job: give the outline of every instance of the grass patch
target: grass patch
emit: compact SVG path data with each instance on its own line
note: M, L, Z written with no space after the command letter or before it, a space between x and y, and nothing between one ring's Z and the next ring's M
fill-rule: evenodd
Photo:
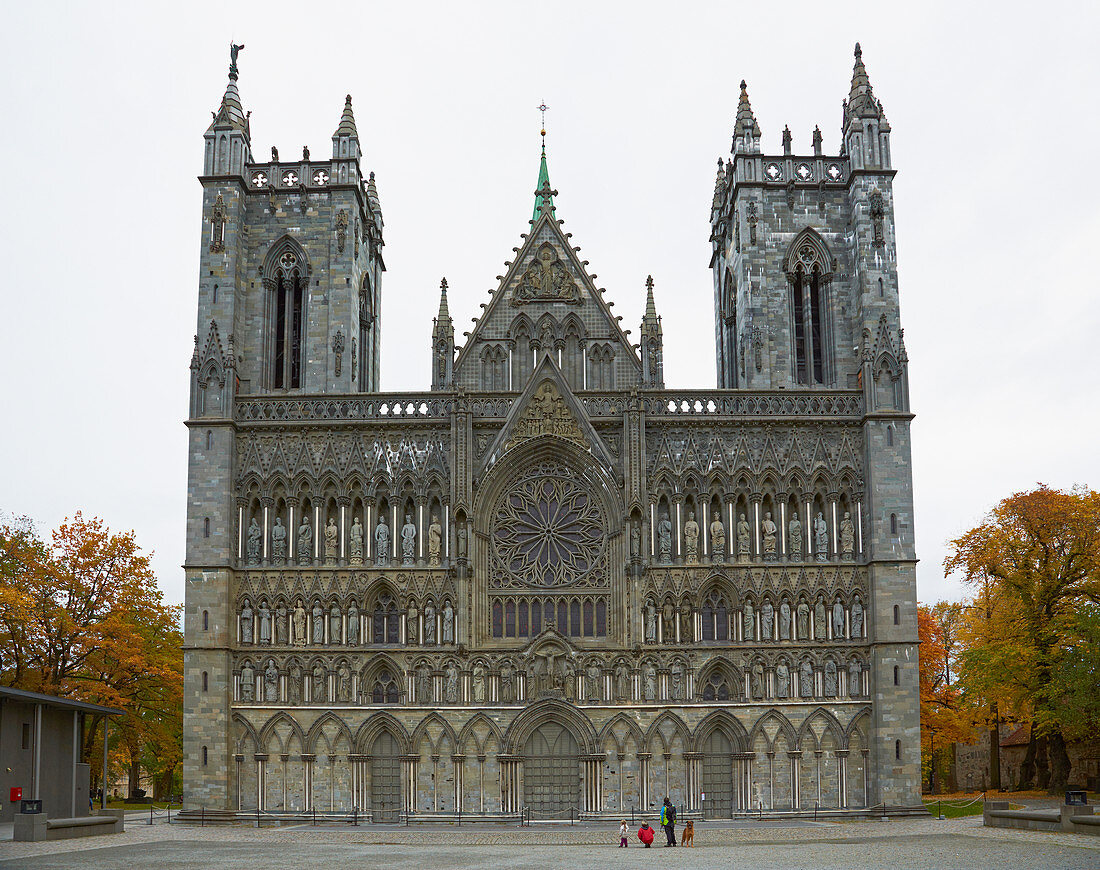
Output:
M937 817L941 813L947 818L958 818L979 815L983 814L983 803L979 800L967 806L957 806L951 802L940 800L924 800L925 806L932 815Z

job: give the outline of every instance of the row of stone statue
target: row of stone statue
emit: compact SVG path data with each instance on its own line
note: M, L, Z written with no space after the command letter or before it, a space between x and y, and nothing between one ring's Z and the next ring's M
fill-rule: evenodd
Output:
M693 511L689 511L683 529L684 550L683 557L686 564L697 564L700 560L700 528ZM667 512L662 512L656 528L658 562L669 563L673 561L673 525ZM765 561L777 561L778 529L770 511L765 513L760 528L762 535L762 545L758 555ZM827 523L822 512L818 512L812 523L812 544L816 560L821 562L829 561L829 537ZM749 561L751 557L751 526L742 512L736 525L734 549L729 555L736 555L738 561ZM840 557L848 562L854 559L855 545L855 524L846 510L839 525L840 536L839 549ZM720 515L716 514L710 525L710 546L712 561L724 562L726 555L726 529ZM798 513L794 512L788 525L786 556L797 561L803 554L803 529ZM640 531L635 526L632 530L632 551L635 556L640 556Z
M850 625L846 626L845 606L838 596L831 608L827 608L823 595L819 595L812 610L803 598L794 609L786 598L781 600L778 609L767 599L756 609L750 601L744 602L741 609L742 638L747 641L852 639L861 639L864 635L865 610L858 595L853 602L850 611ZM687 600L682 600L678 609L671 598L666 599L659 612L655 601L651 598L646 601L644 612L646 643L686 643L694 641L693 608ZM733 639L732 628L730 624L731 637L708 636L704 627L704 639L723 640Z
M298 565L312 565L314 558L314 534L309 515L304 513L297 531L295 557ZM276 516L270 535L271 563L276 566L287 564L288 550L288 531L281 518ZM405 522L400 531L401 565L415 565L418 530L410 514L405 514ZM323 533L323 561L326 566L336 566L340 559L340 532L335 517L330 517ZM246 565L259 566L263 557L263 531L256 517L252 517L248 528L245 551ZM375 565L384 567L390 565L391 535L386 517L382 515L375 530ZM441 565L443 531L437 516L433 515L427 530L427 564L433 568ZM364 528L357 515L353 520L348 539L348 565L364 565ZM460 542L464 545L465 529L459 529Z
M292 645L345 645L354 646L366 641L361 634L361 612L353 599L344 614L335 602L326 610L318 599L314 601L311 612L306 610L302 599L298 599L294 608L289 610L282 602L272 610L266 599L261 599L257 608L253 609L250 599L244 598L239 616L240 642L244 644L286 645L288 635ZM456 613L451 602L448 598L438 611L432 601L425 604L422 615L414 602L410 602L406 616L407 624L406 643L433 645L437 643L451 644L455 642Z

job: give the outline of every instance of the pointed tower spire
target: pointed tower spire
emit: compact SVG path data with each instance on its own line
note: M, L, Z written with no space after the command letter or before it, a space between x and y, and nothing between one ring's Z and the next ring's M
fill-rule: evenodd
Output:
M759 152L760 136L760 130L752 110L748 95L746 81L742 80L740 84L741 88L736 118L733 145L732 149L733 153L742 152L746 153Z
M856 42L854 55L855 59L852 79L848 101L848 111L850 115L881 115L881 105L874 96L867 71L862 59L862 52L860 44Z
M543 121L541 131L542 140L540 166L537 187L535 193L536 197L532 219L532 223L538 220L544 211L548 211L552 217L555 216L553 197L557 192L550 189L545 145L546 141L545 112L548 107L543 103L539 108L543 115Z
M210 175L242 174L245 163L251 162L249 118L242 105L237 85L238 76L237 57L244 45L231 44L231 58L227 86L217 111L212 113L213 118L205 134L207 143L203 174Z
M663 330L661 324L661 318L657 315L654 298L654 282L651 275L646 279L647 297L645 312L641 325L641 352L643 372L643 384L648 387L663 388Z
M449 389L453 384L454 342L454 328L447 301L447 281L445 277L441 280L439 311L433 322L433 339L432 390Z
M875 97L863 59L861 46L856 42L854 54L855 59L849 95L844 103L842 139L846 153L850 156L853 168L890 168L889 139L890 126L885 116L881 102Z
M352 96L347 94L345 104L337 128L332 137L333 151L333 159L354 159L361 156L357 130L352 105Z

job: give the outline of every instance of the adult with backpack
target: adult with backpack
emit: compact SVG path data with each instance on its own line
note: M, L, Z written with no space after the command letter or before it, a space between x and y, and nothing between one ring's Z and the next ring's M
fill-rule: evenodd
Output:
M661 811L661 824L666 833L667 840L666 847L677 845L674 832L676 817L676 812L675 807L671 804L670 800L666 795Z

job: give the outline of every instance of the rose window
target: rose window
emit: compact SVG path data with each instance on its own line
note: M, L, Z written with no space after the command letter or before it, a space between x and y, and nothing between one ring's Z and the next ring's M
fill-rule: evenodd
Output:
M282 182L284 186L292 186L297 184L299 180L299 177L297 173L292 171L287 171L282 178Z
M567 585L586 579L598 582L604 573L604 552L606 539L602 514L595 494L588 489L572 469L555 462L543 462L526 469L514 482L498 504L492 519L492 536L494 585L514 585L552 587Z
M253 175L252 180L253 185L257 188L261 188L267 185L268 181L268 176L262 172L258 172Z

